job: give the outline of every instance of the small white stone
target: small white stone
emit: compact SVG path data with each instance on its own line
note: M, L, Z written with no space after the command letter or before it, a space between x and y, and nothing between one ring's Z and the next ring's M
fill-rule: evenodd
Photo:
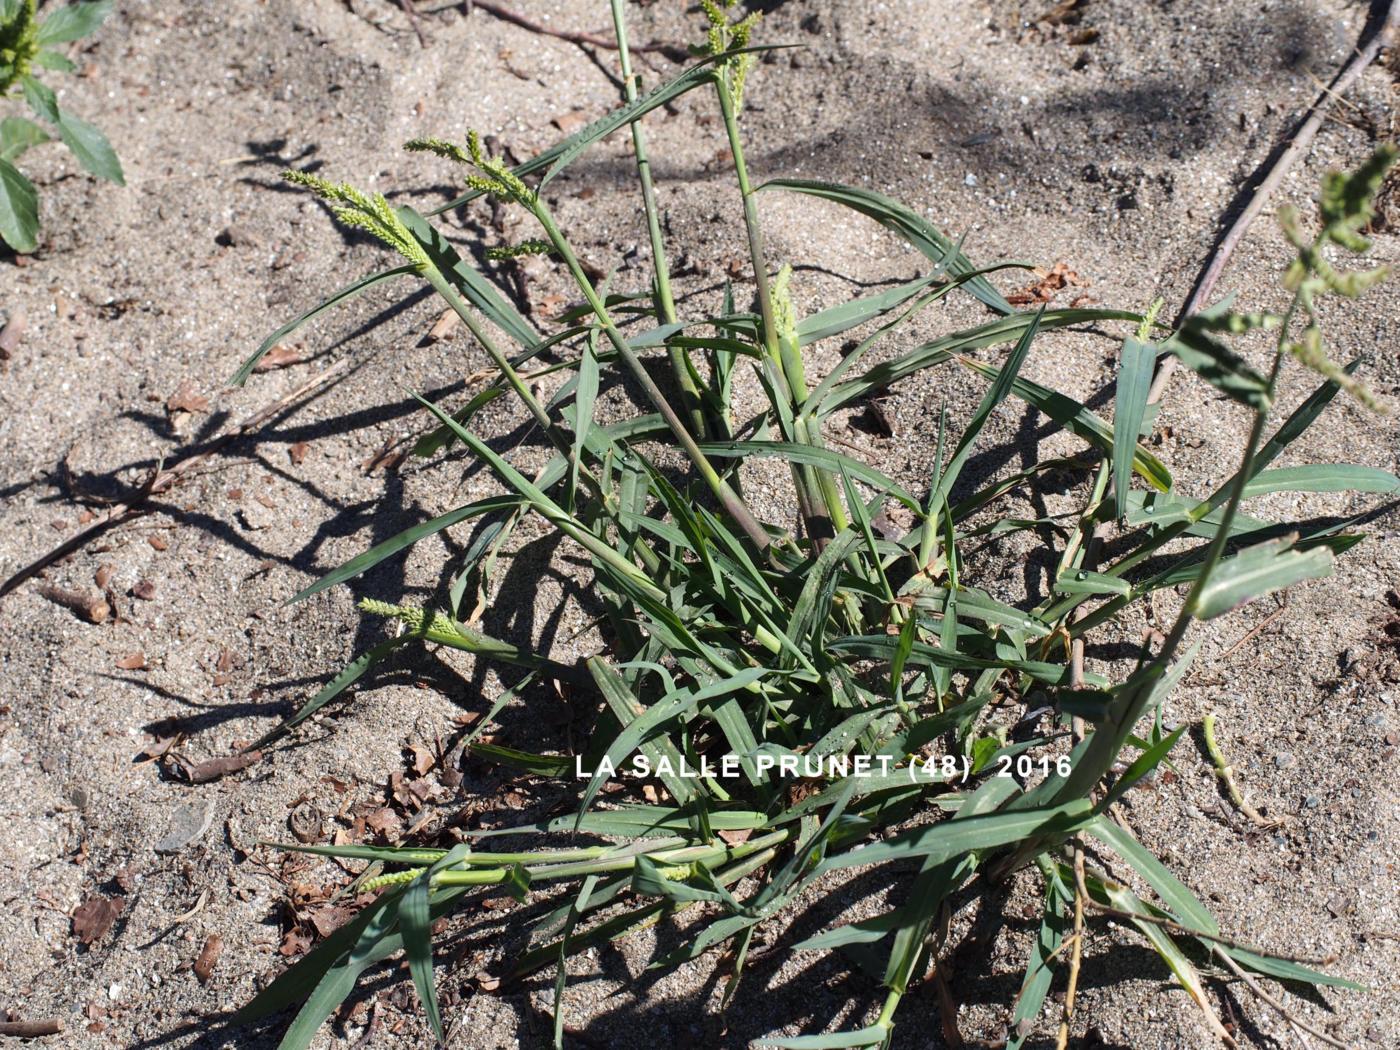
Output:
M970 187L975 186L979 183L976 175L970 172L965 175L964 184Z
M116 1001L120 998L122 991L121 983L113 982L107 990L107 995L110 1001Z

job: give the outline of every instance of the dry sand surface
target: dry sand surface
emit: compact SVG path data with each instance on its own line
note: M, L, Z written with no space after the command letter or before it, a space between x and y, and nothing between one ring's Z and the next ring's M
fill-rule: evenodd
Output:
M63 103L107 130L127 169L126 189L92 181L55 146L24 158L41 192L45 243L33 258L0 257L0 312L28 323L0 377L0 578L77 532L89 513L339 361L339 377L158 495L156 512L108 532L0 603L0 1005L24 1020L62 1019L47 1047L274 1045L277 1032L217 1031L210 1020L246 1001L300 946L290 916L332 925L323 887L345 877L331 865L291 864L256 842L345 830L358 818L393 835L420 808L433 824L534 819L562 798L468 760L460 787L425 765L465 717L482 715L503 685L467 660L407 654L283 748L241 773L195 787L144 755L170 741L189 765L223 755L268 729L385 629L355 612L358 597L422 601L467 533L429 542L356 581L290 608L283 601L322 572L414 522L491 491L490 476L461 458L395 459L424 423L409 390L461 402L464 378L488 361L463 335L428 341L439 308L408 282L372 292L296 337L304 359L230 391L226 379L267 333L333 288L389 262L379 246L336 229L320 205L277 180L281 168L308 167L428 208L455 190L447 164L398 151L408 137L482 129L522 158L617 103L612 57L432 0L418 0L422 45L400 6L383 0L118 1L115 17L76 58L88 75L63 79ZM744 124L756 174L817 177L874 187L912 203L965 242L973 259L1063 263L1084 281L1056 295L1130 307L1182 301L1232 198L1357 41L1369 9L1339 0L1086 0L1077 27L1038 22L1052 1L770 0L762 39L803 43L755 69ZM1195 669L1168 707L1177 723L1220 712L1222 738L1253 801L1282 824L1261 835L1233 826L1196 737L1177 747L1174 773L1125 805L1139 833L1239 937L1283 951L1337 957L1336 970L1369 992L1283 993L1297 1014L1357 1046L1400 1047L1397 775L1400 667L1385 635L1400 557L1395 514L1379 515L1334 575L1212 623ZM775 952L754 966L726 1020L713 956L660 976L644 968L665 929L575 961L565 1017L577 1047L740 1046L757 1037L862 1024L881 990L825 954ZM743 251L709 98L689 97L647 120L682 291L703 310ZM1140 940L1099 924L1087 944L1075 1046L1144 1050L1211 1046L1198 1012ZM925 261L871 223L834 207L767 194L760 201L773 259L794 261L797 305L810 312L863 285L913 277ZM547 1046L551 979L493 994L477 978L521 946L509 906L488 901L446 943L439 972L453 1047ZM649 268L625 135L598 146L551 187L561 224L620 287L642 288ZM490 630L573 659L595 644L575 561L531 531L504 576ZM1029 880L1006 903L1007 925L954 957L948 976L964 1037L999 1046L1033 926ZM893 437L842 417L840 437L913 486L927 476L939 407L965 421L981 391L970 379L934 371L901 384L887 406ZM1162 412L1158 449L1185 491L1202 495L1232 468L1245 420L1180 375ZM1395 128L1395 75L1379 64L1347 96L1279 197L1305 207L1326 168L1355 164ZM429 1046L405 971L389 967L318 1038L317 1046ZM1368 354L1367 378L1384 397L1400 395L1398 282L1328 318L1340 355ZM1341 401L1286 462L1344 461L1396 470L1397 426ZM1115 339L1082 331L1039 339L1026 372L1082 400L1102 393L1114 376ZM1266 216L1243 244L1221 284L1252 308L1278 308L1286 244ZM498 739L569 751L588 722L548 691L506 710ZM1010 407L996 416L972 468L983 478L1069 444ZM1207 994L1247 1047L1291 1046L1289 1033L1238 985L1211 978ZM663 0L632 9L636 41L686 42L697 35L697 13ZM897 1047L942 1047L935 990L922 984L903 1005ZM1381 498L1327 494L1262 499L1260 515L1350 515L1377 508ZM605 3L513 0L518 11L553 26L607 32ZM887 883L863 880L820 901L793 933L880 906ZM101 571L117 611L97 626L41 595L43 587L88 588ZM524 412L503 398L477 419L487 434L533 462ZM480 205L447 221L470 247L529 232ZM977 570L1010 596L1027 582L1022 550L987 552ZM936 308L899 345L986 317L970 299ZM569 291L551 265L536 266L527 289L542 324ZM203 981L192 965L212 936L223 951ZM640 67L650 84L679 68L657 53ZM1295 369L1283 386L1289 407L1310 387ZM1396 261L1400 237L1383 232L1373 255ZM102 908L120 909L109 929L85 945ZM1033 1046L1054 1044L1049 1013Z

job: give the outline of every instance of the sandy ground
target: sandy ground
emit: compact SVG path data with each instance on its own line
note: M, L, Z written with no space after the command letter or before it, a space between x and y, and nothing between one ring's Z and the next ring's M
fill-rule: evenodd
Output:
M610 57L450 6L419 0L424 47L397 4L375 1L121 3L109 26L75 59L93 75L64 80L63 103L107 129L127 168L127 189L91 181L56 147L24 158L41 191L45 244L32 259L0 258L0 312L28 316L25 338L0 369L0 577L73 535L102 504L338 361L348 365L333 384L215 456L159 500L159 512L111 531L0 603L0 1004L16 1017L64 1021L53 1047L262 1045L254 1034L209 1029L282 965L292 910L327 921L323 888L335 869L292 864L254 844L300 828L326 837L358 818L395 824L424 803L432 821L520 819L557 802L471 762L458 789L413 766L500 693L501 682L463 660L407 656L262 764L213 784L191 786L145 755L162 739L193 764L261 734L384 630L354 612L357 597L418 600L438 586L436 566L464 537L428 543L352 584L288 609L282 602L319 573L414 522L490 490L487 475L459 459L375 463L424 426L406 391L456 398L485 355L461 338L427 342L437 309L407 284L369 294L303 334L305 360L228 391L225 379L268 332L332 288L387 262L379 247L336 231L319 205L277 182L282 167L309 167L429 207L453 190L446 165L397 151L403 139L480 128L523 157L616 102ZM807 45L757 68L745 122L754 170L866 184L905 199L966 240L973 258L1064 262L1088 283L1063 294L1126 307L1183 299L1229 201L1358 38L1367 8L1332 0L1085 2L1079 27L1036 22L1053 3L771 2L763 38ZM1284 824L1248 838L1229 823L1198 743L1177 748L1177 775L1126 806L1138 831L1213 908L1227 931L1278 950L1339 957L1335 969L1371 991L1287 996L1295 1011L1355 1045L1400 1046L1397 761L1400 666L1382 642L1400 555L1394 514L1379 517L1334 576L1216 622L1169 715L1182 722L1220 711L1222 737L1254 802ZM576 1046L743 1045L753 1037L859 1024L882 996L828 956L777 954L752 968L736 1007L721 1021L713 958L660 977L643 971L661 932L578 961L566 1013ZM742 249L709 101L691 98L649 120L655 167L685 292L700 309ZM1088 944L1075 1045L1140 1050L1210 1046L1197 1012L1140 942L1101 925ZM812 310L862 284L913 276L923 260L867 222L824 206L766 195L761 202L773 259L797 262L798 306ZM513 940L510 911L483 907L453 940L440 975L454 1047L539 1047L548 1041L550 980L492 995L475 980ZM595 263L640 286L647 267L624 140L599 146L553 186L558 217ZM532 544L505 576L492 630L570 656L587 651L587 604L564 561ZM1031 897L1020 893L995 939L955 956L949 977L967 1039L1000 1039L1030 934ZM896 389L893 438L852 428L843 438L913 485L926 475L939 406L965 420L979 391L965 378L932 372ZM1201 493L1231 469L1243 421L1182 377L1165 407L1160 451L1186 491ZM1393 76L1376 67L1347 98L1281 196L1305 205L1323 169L1358 162L1395 123ZM317 1045L429 1045L404 972L388 968ZM1398 428L1342 402L1286 462L1345 461L1395 469ZM1395 284L1331 320L1340 355L1368 354L1367 376L1384 396L1398 394ZM1082 332L1043 338L1026 371L1086 400L1111 381L1114 341ZM1252 307L1279 306L1283 239L1261 220L1222 282ZM983 477L1062 446L1009 409L996 418L973 467ZM1237 985L1211 979L1209 995L1248 1047L1289 1046L1289 1034ZM523 727L564 751L582 723L544 693L505 714L500 739ZM102 570L118 613L96 626L40 595L41 586L87 588ZM897 1046L942 1047L934 991L921 985L903 1006ZM697 20L669 0L634 10L636 40L688 41ZM1261 500L1260 514L1346 515L1375 508L1376 498L1321 495ZM518 10L557 26L604 31L605 4L518 0ZM856 890L820 900L796 930L875 907L885 883L857 880ZM975 304L948 303L904 341L978 321ZM507 404L478 419L507 448L523 436L524 413ZM545 266L529 286L540 319L556 308L565 285ZM481 208L451 221L469 245L500 238ZM86 946L79 936L102 899L121 903L113 926ZM1019 552L1006 549L982 567L1021 586ZM212 935L223 951L206 982L192 966ZM1381 234L1374 255L1395 261L1400 238ZM1284 384L1289 405L1309 387L1296 373ZM649 83L675 67L653 55Z

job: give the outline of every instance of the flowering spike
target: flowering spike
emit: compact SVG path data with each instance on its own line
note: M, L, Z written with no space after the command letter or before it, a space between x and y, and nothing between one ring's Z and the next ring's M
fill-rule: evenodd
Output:
M337 184L308 172L284 171L283 178L288 182L309 188L320 198L329 204L334 215L344 226L366 230L417 266L424 267L430 265L428 257L421 246L404 225L382 194L367 194L348 184Z

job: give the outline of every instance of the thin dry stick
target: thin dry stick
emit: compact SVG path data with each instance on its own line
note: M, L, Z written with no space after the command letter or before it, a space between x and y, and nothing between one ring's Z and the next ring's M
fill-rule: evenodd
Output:
M168 468L159 465L150 475L137 494L129 500L112 504L83 531L26 565L0 584L0 600L46 568L73 553L117 525L150 512L150 498L171 489L190 471L333 378L346 368L348 360L341 360L278 400L266 406L212 441L204 450L190 455Z
M1242 968L1221 948L1217 946L1214 950L1216 957L1246 985L1253 994L1276 1012L1289 1024L1340 1050L1356 1050L1351 1045L1335 1038L1303 1021L1293 1014L1279 1001L1268 994L1257 981Z
M1394 36L1400 17L1399 0L1392 0L1376 32L1314 102L1306 117L1294 132L1291 142L1251 194L1246 205L1218 243L1176 319L1177 326L1198 310L1213 290L1228 260L1255 219L1291 169L1307 152L1333 100L1349 89ZM1149 392L1148 404L1156 404L1161 400L1176 364L1176 356L1168 354L1162 357Z
M1081 964L1081 950L1084 925L1084 906L1088 897L1084 884L1084 856L1082 842L1076 840L1074 856L1075 893L1074 910L1073 945L1061 1022L1056 1041L1056 1050L1067 1050Z
M415 33L421 48L427 48L428 44L413 0L399 0L399 4Z
M617 50L618 46L615 40L590 33L556 29L531 20L489 0L472 0L463 6L469 11L474 8L482 10L506 22L535 33L576 44L592 46L609 50ZM631 52L658 52L673 58L678 53L683 54L683 50L670 45L660 44L628 44Z
M1281 616L1287 608L1287 591L1283 592L1276 609L1229 648L1220 658L1220 662L1222 663Z

